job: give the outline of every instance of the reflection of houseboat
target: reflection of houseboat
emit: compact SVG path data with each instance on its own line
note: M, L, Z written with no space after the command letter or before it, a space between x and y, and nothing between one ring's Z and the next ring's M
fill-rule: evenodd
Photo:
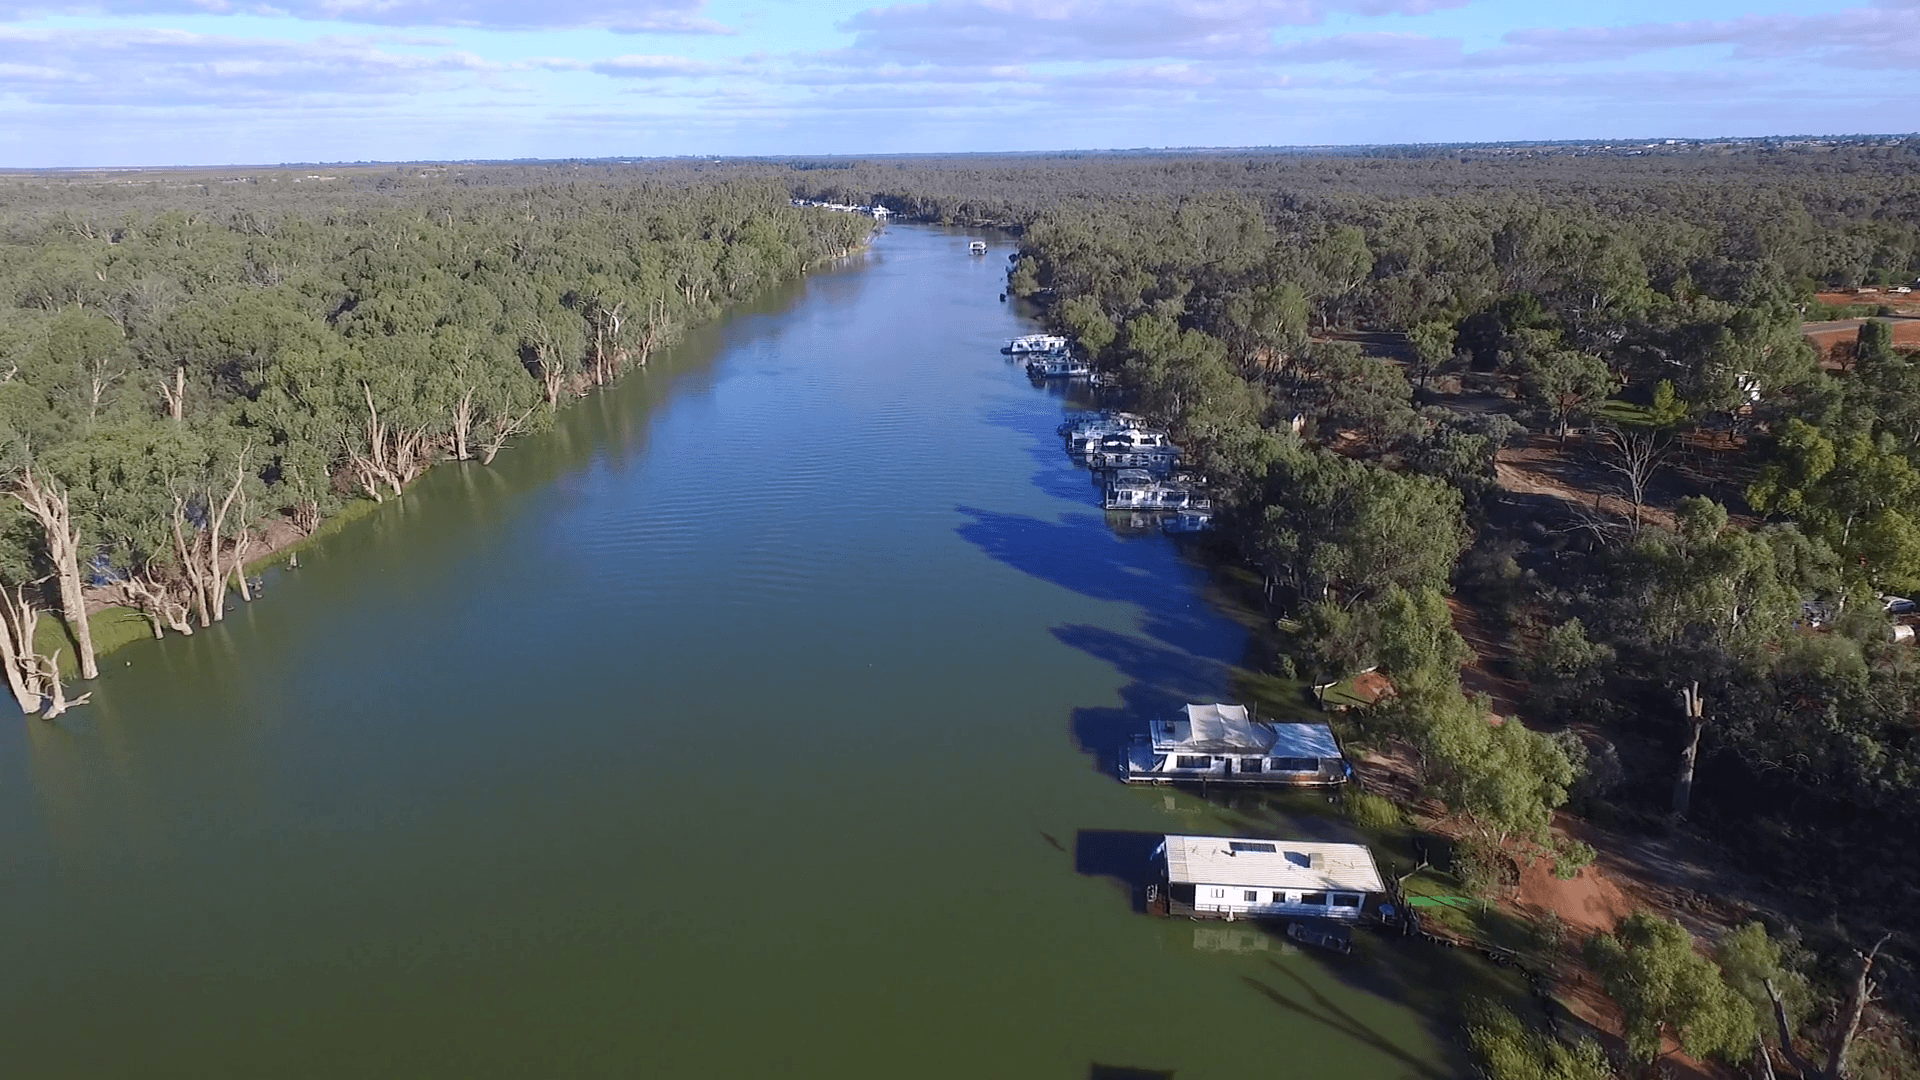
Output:
M1030 377L1039 378L1061 378L1084 377L1090 374L1092 369L1088 362L1065 354L1048 354L1029 359L1026 364L1026 369Z
M1329 726L1322 724L1268 723L1251 718L1245 706L1232 704L1190 704L1175 718L1151 721L1148 735L1135 737L1122 754L1121 775L1128 782L1198 781L1263 786L1337 786L1349 780L1351 770Z
M1048 353L1065 351L1069 346L1068 340L1063 336L1038 334L1021 336L1013 339L1003 348L1002 352L1017 355Z
M978 240L973 240L968 245L969 254L979 256L987 254L987 245L984 241Z
M1189 534L1209 531L1212 527L1213 517L1211 511L1203 510L1181 512L1168 517L1162 524L1162 531L1171 534Z
M1370 916L1379 916L1388 891L1369 849L1360 845L1297 841L1167 835L1151 856L1156 879L1148 888L1149 909L1156 913L1204 918L1304 920L1302 934L1288 936L1305 943L1339 950L1347 939L1339 930Z
M1136 469L1121 469L1112 474L1105 488L1104 508L1110 510L1204 510L1210 508L1210 499L1204 491L1190 484L1158 480L1148 471Z

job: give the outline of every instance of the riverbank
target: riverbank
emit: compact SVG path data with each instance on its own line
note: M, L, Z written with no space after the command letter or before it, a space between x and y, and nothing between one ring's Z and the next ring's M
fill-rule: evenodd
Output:
M295 526L284 508L251 524L241 573L249 579L335 534L378 509L383 500L350 496L307 533ZM96 659L102 659L134 641L166 636L156 632L156 619L120 584L83 588ZM78 645L71 627L56 606L43 613L35 635L35 646L43 655L55 657L64 680L78 675ZM649 352L671 349L690 332L726 317L730 311L748 308L765 293L791 284L777 279L723 307L711 310L705 319L675 328L671 337L652 343ZM619 384L622 375L600 382L579 372L556 402L555 413ZM867 250L880 226L874 225L857 244L824 261L802 266L800 279L822 267L841 264ZM438 466L449 464L480 464L438 457L402 487L402 494ZM229 585L223 595L226 613L234 610L236 590ZM646 358L621 375L647 367ZM245 602L250 602L258 595L250 592Z

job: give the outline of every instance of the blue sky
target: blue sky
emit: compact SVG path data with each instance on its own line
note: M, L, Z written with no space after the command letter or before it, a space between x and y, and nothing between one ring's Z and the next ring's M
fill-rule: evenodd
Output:
M932 0L914 3L738 0L0 0L0 167L256 163L443 158L861 153L1893 132L1920 129L1920 0L1599 0L1578 4L1491 0Z

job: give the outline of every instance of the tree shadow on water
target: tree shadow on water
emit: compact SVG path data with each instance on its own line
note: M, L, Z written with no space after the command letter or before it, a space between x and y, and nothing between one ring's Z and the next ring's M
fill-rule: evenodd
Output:
M1117 1066L1095 1062L1090 1064L1088 1076L1089 1080L1174 1080L1175 1070L1159 1070L1122 1066Z
M1108 878L1125 888L1135 913L1146 913L1144 891L1153 849L1163 841L1162 834L1123 830L1081 829L1076 832L1074 851L1075 871L1083 876Z
M1250 976L1242 976L1242 981L1258 993L1282 1008L1320 1024L1356 1042L1371 1048L1406 1065L1412 1075L1429 1077L1433 1080L1446 1080L1454 1074L1419 1057L1393 1042L1383 1034L1342 1008L1315 988L1304 978L1280 963L1269 959L1268 964L1281 977L1269 982Z
M1074 709L1071 721L1072 735L1083 752L1091 753L1101 769L1118 769L1118 756L1133 736L1146 734L1149 720L1170 716L1188 702L1217 700L1228 690L1230 669L1225 663L1096 626L1072 624L1053 628L1051 633L1063 643L1107 662L1132 681L1120 690L1122 702L1119 707L1085 707Z
M1159 641L1197 656L1237 656L1244 647L1245 630L1211 609L1199 593L1200 582L1169 545L1158 543L1129 543L1115 537L1100 514L1068 514L1058 522L961 506L955 509L972 519L955 530L998 562L1092 599L1135 605L1143 614L1143 630Z

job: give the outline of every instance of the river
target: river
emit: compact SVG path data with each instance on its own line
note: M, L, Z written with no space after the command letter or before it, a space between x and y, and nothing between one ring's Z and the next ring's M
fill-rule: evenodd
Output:
M1031 326L997 296L1009 246L970 259L962 232L895 225L866 253L733 313L486 467L449 467L313 548L213 631L133 645L107 657L91 703L58 720L0 723L1 1037L8 1072L21 1077L1148 1077L1442 1077L1458 1068L1434 1014L1452 989L1393 974L1390 948L1368 961L1302 955L1248 926L1156 920L1136 911L1119 876L1147 834L1293 828L1261 799L1220 807L1189 794L1117 784L1105 751L1169 704L1226 695L1247 637L1202 568L1161 535L1116 533L1054 435L1064 400L1031 384L997 348Z

